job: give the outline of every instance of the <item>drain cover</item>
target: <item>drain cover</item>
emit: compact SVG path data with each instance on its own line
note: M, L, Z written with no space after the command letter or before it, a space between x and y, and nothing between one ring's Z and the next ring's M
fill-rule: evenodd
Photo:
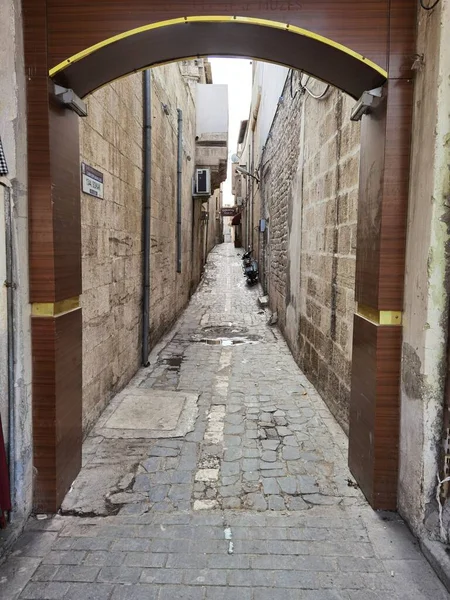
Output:
M235 337L240 337L248 332L248 328L230 325L231 326L208 326L203 329L204 337L226 337L230 338Z
M158 438L181 437L193 429L197 413L197 405L198 395L179 391L174 391L134 388L128 388L118 395L107 409L104 421L97 429L98 434L106 438L122 438L126 439L139 438Z
M250 340L241 338L229 338L222 337L218 338L203 338L199 340L201 343L205 343L209 345L215 345L230 346L243 344L248 343L252 343Z
M261 336L248 333L248 328L230 324L231 325L217 326L207 326L202 329L202 334L193 335L190 341L204 343L210 345L214 345L231 346L243 344L252 344L260 340Z

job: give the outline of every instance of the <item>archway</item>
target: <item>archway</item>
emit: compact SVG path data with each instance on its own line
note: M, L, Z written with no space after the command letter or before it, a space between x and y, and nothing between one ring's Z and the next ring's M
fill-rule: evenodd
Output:
M383 102L362 124L356 296L358 307L354 322L352 397L350 424L350 467L373 508L396 508L401 321L412 99L412 58L414 54L415 4L409 0L360 1L310 0L302 2L182 0L162 2L107 0L23 0L26 73L28 78L28 146L30 238L30 300L32 304L34 456L37 470L36 497L40 510L56 511L81 465L81 310L78 303L81 290L78 116L58 104L53 93L53 81L71 86L81 96L117 77L158 62L200 54L252 56L301 68L357 97L363 91L384 84Z
M260 19L218 16L214 17L186 17L144 26L112 37L80 52L50 69L49 74L55 81L74 90L81 98L107 83L140 69L192 56L222 55L276 62L311 74L341 89L356 99L365 91L382 86L387 80L387 71L367 58L348 48L327 38L292 25Z

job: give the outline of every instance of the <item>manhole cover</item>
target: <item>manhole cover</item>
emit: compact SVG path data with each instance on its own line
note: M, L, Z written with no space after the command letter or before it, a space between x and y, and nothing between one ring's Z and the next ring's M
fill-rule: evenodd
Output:
M209 345L215 345L230 346L243 344L248 343L252 343L252 341L247 339L239 338L230 338L220 337L218 338L203 338L199 340L201 343L205 343Z
M248 328L230 325L231 326L209 326L205 327L202 331L204 332L203 337L226 337L230 338L235 337L240 337L248 332Z
M202 329L202 334L197 334L191 337L191 341L198 342L210 345L233 346L243 344L252 344L258 342L261 338L261 336L248 333L248 328L230 324L232 325L218 326L207 326Z

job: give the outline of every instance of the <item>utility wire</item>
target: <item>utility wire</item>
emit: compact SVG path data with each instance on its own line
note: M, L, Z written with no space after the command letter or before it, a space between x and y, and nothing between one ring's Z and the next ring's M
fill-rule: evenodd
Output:
M292 100L295 99L295 98L299 92L299 91L303 91L302 87L298 88L295 93L294 95L293 92L293 78L294 70L292 69L290 69L290 95Z
M317 100L320 100L325 98L328 93L330 89L330 85L328 83L326 86L324 90L321 94L317 95L312 92L308 89L306 85L311 77L307 77L307 79L304 86L305 91L313 98Z
M440 0L435 0L435 2L434 3L430 5L426 5L424 4L424 0L419 0L420 4L420 5L424 10L429 11L433 10L438 4L439 4Z
M294 69L290 69L289 78L289 86L291 99L294 100L299 92L302 94L307 93L316 100L324 99L331 87L328 83L325 89L321 94L317 95L307 88L307 83L311 77L309 75L303 85L301 80L304 72L299 71L299 88L293 93L293 81ZM260 173L260 177L262 180L264 167L272 160L277 153L279 148L283 144L283 139L281 139L268 159L266 159L264 163L262 161L264 157L265 150L267 143L264 147L259 165L256 171ZM273 123L277 115L275 113Z
M292 68L290 71L290 94L292 99L295 99L298 93L307 93L313 98L317 100L324 99L330 89L330 85L328 83L324 90L321 94L316 94L311 91L307 86L308 83L312 76L307 75L304 83L302 82L303 72L299 70L299 86L294 95L293 90L293 79L294 71Z
M275 120L278 114L278 110L281 102L284 96L282 95L278 104L265 145L264 145L260 161L258 166L256 172L260 174L260 181L263 177L263 172L266 166L274 157L277 153L279 149L284 142L283 138L281 138L276 146L272 151L271 155L263 162L264 157L267 146L268 141L271 135ZM294 70L290 68L288 76L289 80L290 95L293 102L299 92L304 93L301 85L296 91L294 95L293 90L293 80ZM283 93L286 88L287 80L284 86Z

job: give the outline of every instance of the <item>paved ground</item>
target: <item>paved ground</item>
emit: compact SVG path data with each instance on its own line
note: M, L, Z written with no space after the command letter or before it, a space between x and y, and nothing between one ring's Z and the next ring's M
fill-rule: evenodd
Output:
M152 354L150 367L139 372L128 388L112 401L84 446L84 467L67 498L62 515L42 520L32 519L8 562L0 568L0 597L5 599L74 600L295 600L442 600L450 597L430 568L403 522L393 513L373 513L359 492L346 466L346 438L316 392L296 366L278 330L265 324L268 316L256 306L259 289L245 286L237 253L231 245L221 245L212 253L203 283L174 330ZM149 389L163 393L161 398L190 398L191 405L183 425L189 432L178 438L137 437L111 434L107 424L128 394L145 396Z

